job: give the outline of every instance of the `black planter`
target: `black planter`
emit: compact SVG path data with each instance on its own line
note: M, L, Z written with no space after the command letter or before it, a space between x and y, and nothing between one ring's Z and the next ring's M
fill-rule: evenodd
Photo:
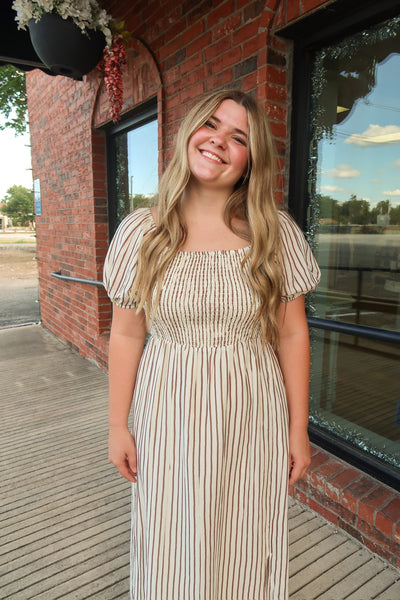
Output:
M70 77L76 80L82 80L83 75L89 73L98 63L102 57L102 52L105 46L105 38L102 32L94 30L87 30L87 34L82 32L80 28L70 19L63 19L57 14L44 14L38 23L31 19L28 26L32 44L38 56L42 61L53 73Z

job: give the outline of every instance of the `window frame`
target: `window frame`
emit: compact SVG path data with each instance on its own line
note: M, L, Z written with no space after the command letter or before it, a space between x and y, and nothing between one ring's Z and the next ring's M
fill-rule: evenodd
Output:
M157 98L155 97L145 102L123 117L121 121L116 124L107 125L105 129L106 135L107 169L108 203L108 212L109 240L111 240L118 226L117 219L117 201L116 178L117 168L114 141L121 134L143 126L152 121L158 121Z
M311 72L314 52L368 27L400 14L398 0L383 0L379 2L368 0L355 0L349 8L348 0L338 0L322 7L311 14L280 29L276 34L293 41L292 66L292 105L288 183L288 208L304 231L307 227L309 151L311 140L310 126L311 104ZM311 441L395 489L400 491L400 471L378 459L359 450L333 434L310 423L309 432ZM323 319L309 318L309 327L329 328Z

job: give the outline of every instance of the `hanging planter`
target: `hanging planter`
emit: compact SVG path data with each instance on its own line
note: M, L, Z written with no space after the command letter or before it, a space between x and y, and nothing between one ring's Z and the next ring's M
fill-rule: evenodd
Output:
M67 76L77 80L82 80L83 75L89 73L100 61L106 42L104 34L98 30L88 30L84 32L75 24L71 18L64 19L56 14L45 14L37 21L30 19L28 25L32 44L38 56L53 74Z
M123 22L117 24L107 12L99 6L97 0L13 0L12 7L16 12L16 19L19 29L29 29L32 44L39 57L53 74L67 76L77 80L82 80L83 75L88 73L98 64L108 91L110 107L110 115L114 122L120 119L123 104L122 69L126 62L126 48L130 34L124 28Z

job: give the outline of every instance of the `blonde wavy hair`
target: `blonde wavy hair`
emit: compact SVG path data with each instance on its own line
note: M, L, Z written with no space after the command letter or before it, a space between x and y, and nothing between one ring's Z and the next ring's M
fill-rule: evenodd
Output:
M148 323L152 320L159 302L166 269L186 241L187 231L182 215L182 198L190 177L187 150L190 138L215 112L223 100L231 99L247 110L249 133L249 156L247 173L237 183L225 206L224 219L228 227L236 234L251 244L242 261L242 272L259 304L255 315L254 328L260 323L264 343L271 343L274 348L278 348L279 340L277 313L281 298L281 271L278 260L280 244L278 212L273 197L274 163L274 145L265 112L259 103L246 93L236 90L221 90L207 96L191 110L183 121L178 132L174 155L160 182L158 200L158 225L143 237L138 256L138 271L131 293L139 312L146 303ZM248 234L236 228L231 222L236 217L248 223Z

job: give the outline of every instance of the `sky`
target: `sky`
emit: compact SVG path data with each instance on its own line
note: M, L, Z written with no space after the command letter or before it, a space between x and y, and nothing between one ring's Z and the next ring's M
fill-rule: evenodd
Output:
M367 199L372 207L382 200L390 200L392 207L400 203L400 54L391 54L377 66L375 87L368 95L357 100L349 114L340 124L334 126L333 140L324 139L319 145L319 192L340 201L348 200L351 194L355 194L358 199Z
M130 182L130 191L131 195L142 194L147 195L156 194L158 186L158 160L157 155L158 141L157 120L152 121L133 130L128 133L128 155Z
M156 194L158 183L157 140L157 122L153 121L131 132L128 137L130 172L132 176L131 182L134 194ZM0 201L4 198L8 189L14 185L22 185L29 189L33 188L31 165L30 139L29 134L16 136L11 128L0 132L0 163L1 167L0 178Z
M0 201L4 198L8 189L14 185L21 185L31 190L33 185L32 180L30 142L29 134L15 136L13 129L7 129L0 132Z

